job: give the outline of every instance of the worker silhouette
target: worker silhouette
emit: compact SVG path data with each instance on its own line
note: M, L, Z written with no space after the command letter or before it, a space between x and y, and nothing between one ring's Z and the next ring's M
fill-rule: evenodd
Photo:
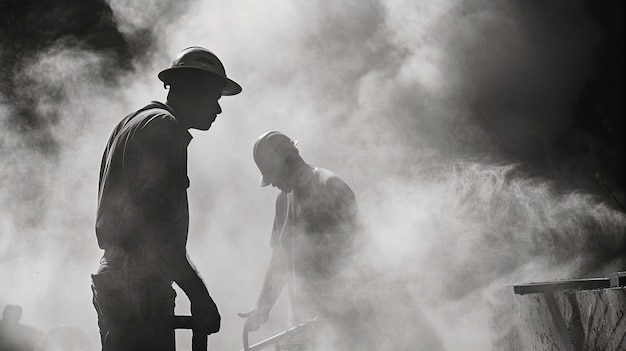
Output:
M3 311L2 318L0 321L0 351L33 351L39 341L43 336L44 332L34 327L24 325L19 323L22 315L22 307L18 305L6 305Z
M292 323L296 325L319 317L325 326L317 343L322 350L397 351L442 351L444 348L434 329L422 314L405 284L380 267L372 266L370 258L382 261L377 252L370 255L363 254L365 244L356 197L351 188L336 174L329 170L310 165L301 158L296 142L279 131L271 131L260 136L254 145L253 157L261 173L260 186L271 185L281 190L276 201L276 209L271 239L272 257L255 307L239 316L246 319L245 325L246 331L255 331L268 320L269 313L282 291L288 289Z
M113 130L104 151L100 171L97 214L95 230L99 247L104 250L97 273L92 275L93 302L97 313L102 345L104 351L175 351L175 333L170 323L173 319L176 293L172 286L174 281L189 299L194 323L194 340L198 339L197 349L206 343L206 335L220 331L221 316L204 282L188 257L186 248L189 225L189 212L187 190L190 184L187 174L187 148L192 139L189 129L208 131L222 110L218 100L223 96L235 95L242 91L240 85L226 77L223 65L216 55L202 47L190 47L180 52L169 67L159 73L158 77L169 88L166 103L154 101L123 118Z

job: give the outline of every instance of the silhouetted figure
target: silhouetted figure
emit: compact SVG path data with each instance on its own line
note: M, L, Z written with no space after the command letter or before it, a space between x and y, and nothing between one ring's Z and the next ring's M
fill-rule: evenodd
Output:
M191 47L180 52L169 68L160 72L158 76L170 89L165 103L153 102L124 118L113 131L106 146L101 163L96 230L99 247L105 250L98 273L92 276L95 307L97 311L103 350L108 351L132 350L171 351L175 349L174 331L171 324L174 312L175 293L171 285L174 280L181 288L191 301L191 312L195 320L194 335L204 336L219 331L221 318L217 308L205 285L188 259L186 249L189 220L187 193L189 182L187 175L187 147L192 138L189 129L207 130L222 111L218 101L222 95L236 95L242 88L226 76L223 65L213 53L201 47Z
M353 323L349 323L358 312L342 284L337 284L349 254L357 227L357 203L353 192L343 180L331 171L311 166L303 161L296 148L296 143L280 132L269 132L260 137L254 146L254 159L262 173L261 186L270 184L282 190L277 199L275 220L271 240L273 251L270 266L267 271L264 284L255 309L240 316L247 318L248 330L253 331L267 320L269 312L284 286L288 285L293 324L298 324L318 316L331 325L333 330L346 329L340 332L345 334Z
M35 350L35 347L44 334L43 331L33 327L24 325L19 323L22 315L22 307L18 305L6 305L3 311L2 320L0 320L0 351L31 351Z
M360 234L358 208L354 193L342 179L331 171L309 165L301 157L294 141L280 132L274 131L260 135L254 146L253 154L255 162L262 173L261 186L272 185L282 190L277 199L274 224L271 238L272 256L255 309L239 315L245 318L247 330L254 331L267 321L269 313L283 288L288 286L293 324L298 324L318 316L326 325L319 340L320 350L400 351L417 350L439 351L444 349L433 329L421 314L405 286L394 279L390 272L381 272L362 259L364 241Z

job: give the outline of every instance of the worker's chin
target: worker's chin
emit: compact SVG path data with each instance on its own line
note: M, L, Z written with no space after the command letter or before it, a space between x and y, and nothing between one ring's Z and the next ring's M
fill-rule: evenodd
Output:
M206 123L197 125L192 128L195 129L203 131L209 130L212 124L212 122L208 123L208 124Z
M277 188L286 193L289 193L293 190L289 187L285 186L276 186Z

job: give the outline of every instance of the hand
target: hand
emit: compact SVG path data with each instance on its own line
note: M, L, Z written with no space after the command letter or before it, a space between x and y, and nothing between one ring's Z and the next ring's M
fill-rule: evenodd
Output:
M191 311L194 322L193 331L203 332L207 335L218 332L220 329L221 321L221 317L218 311L217 307L212 299L208 296L208 301L203 299L200 303L191 301Z
M258 330L260 326L268 320L269 310L259 308L255 308L250 311L245 313L238 313L239 316L243 318L247 318L247 321L245 323L248 331L254 331Z

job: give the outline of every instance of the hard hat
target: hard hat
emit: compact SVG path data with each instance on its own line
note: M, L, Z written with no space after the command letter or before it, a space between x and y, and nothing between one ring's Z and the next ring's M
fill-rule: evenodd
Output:
M158 74L158 78L166 84L169 84L176 75L182 71L197 70L205 71L223 78L226 80L226 84L222 90L222 95L235 95L243 91L240 85L226 76L224 66L215 54L205 48L194 46L182 50L172 62L171 66Z
M286 159L296 148L298 141L294 141L279 131L270 131L260 136L254 144L253 154L254 160L262 174L259 182L260 186L266 186L270 184L272 179L278 172Z

